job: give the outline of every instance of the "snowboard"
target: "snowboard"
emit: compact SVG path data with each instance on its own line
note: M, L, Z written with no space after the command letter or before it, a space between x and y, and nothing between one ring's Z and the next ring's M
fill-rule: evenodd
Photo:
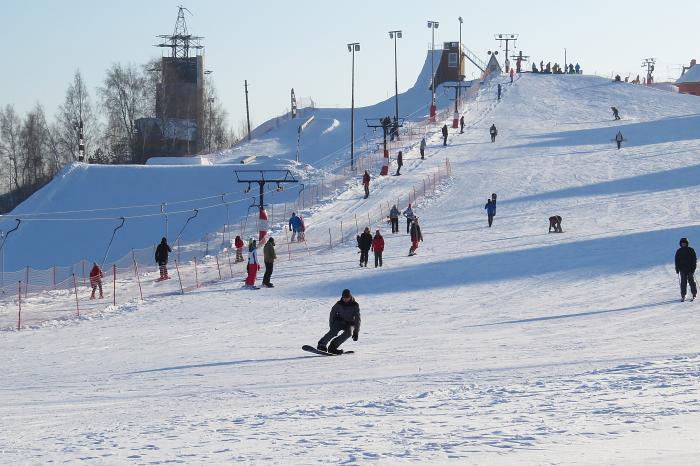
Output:
M154 280L155 282L159 282L171 279L173 277L168 276L166 277L160 277Z
M352 354L355 352L351 350L345 351L339 355L327 352L322 351L312 346L308 345L302 345L302 350L310 352L316 354L326 356L341 356L347 354Z

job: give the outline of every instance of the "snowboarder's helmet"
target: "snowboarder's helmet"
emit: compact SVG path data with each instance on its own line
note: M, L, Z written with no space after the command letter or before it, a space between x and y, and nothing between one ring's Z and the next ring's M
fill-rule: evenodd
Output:
M679 244L681 247L684 243L687 246L689 243L687 238L684 237L680 239Z
M268 242L272 244L273 246L274 244L274 238L270 237L268 240Z
M342 292L342 298L350 298L352 297L351 293L349 289L344 289Z

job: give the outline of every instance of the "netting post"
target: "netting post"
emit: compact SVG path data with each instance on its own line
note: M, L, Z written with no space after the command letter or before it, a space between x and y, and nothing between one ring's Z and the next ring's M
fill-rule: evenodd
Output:
M194 260L195 279L196 284L196 288L199 288L198 278L197 263L197 259L195 255Z
M86 260L84 259L83 258L81 262L82 264L82 272L83 286L86 286L86 281L85 266Z
M26 273L25 292L25 300L27 297L29 282L29 266L27 266L26 269Z
M370 214L368 210L367 215L368 221L368 225L370 228L370 230L372 226L371 223Z
M55 291L56 287L56 266L53 266L53 288Z
M73 272L74 290L76 302L76 307L77 317L80 317L79 304L77 288L77 281L74 273Z
M341 237L341 243L344 243L344 239L343 226L343 222L341 219L340 223Z
M219 263L218 256L219 255L215 255L216 262L219 278L220 282L222 279L222 277Z
M285 234L285 236L288 248L288 253L289 259L291 262L291 249L289 241L288 232L288 227L286 224L284 228Z
M359 235L359 229L357 217L357 214L353 215L355 216L356 230L356 235Z
M177 271L179 283L181 288L181 294L184 294L184 289L183 287L181 278L178 265L178 261L176 259L175 261L176 271Z
M423 179L423 194L425 197L426 193L426 186L425 179Z
M113 303L116 307L116 264L113 264Z
M332 241L331 230L330 226L328 230L329 234L329 241L330 249L332 249Z
M416 200L416 192L415 183L413 186L413 193L414 203Z
M17 330L21 330L21 280L19 281L18 298L18 317Z
M233 278L233 274L232 267L230 259L230 249L232 248L228 248L227 252L227 256L228 262L231 278Z
M132 256L134 265L134 269L139 289L139 290L141 301L143 301L143 297L142 288L139 275L138 266L137 262L136 262L134 254L132 249Z

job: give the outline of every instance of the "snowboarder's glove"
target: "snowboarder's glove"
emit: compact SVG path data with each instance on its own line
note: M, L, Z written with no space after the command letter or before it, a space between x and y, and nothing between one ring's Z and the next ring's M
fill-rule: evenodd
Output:
M359 335L356 333L355 332L352 336L353 341L358 341Z

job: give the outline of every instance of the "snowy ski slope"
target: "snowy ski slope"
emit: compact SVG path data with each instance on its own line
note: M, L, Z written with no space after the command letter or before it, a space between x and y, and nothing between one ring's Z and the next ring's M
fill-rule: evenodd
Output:
M393 198L450 157L454 180L417 206L425 238L415 257L407 257L409 238L386 232L384 268L358 268L356 249L351 245L275 267L274 289L242 290L238 279L140 304L125 305L50 328L0 334L2 360L0 402L0 462L7 464L44 464L51 461L93 464L235 464L387 464L420 463L487 464L693 464L700 444L700 330L698 302L681 304L672 258L682 235L700 245L700 164L700 99L593 77L524 75L511 85L504 82L503 101L495 102L495 81L487 83L465 112L466 134L452 133L443 149L436 127L423 162L413 150L405 155L404 175L379 181L366 201L357 185L318 209L312 219L319 226L349 212L361 214ZM359 340L343 344L357 353L329 359L301 352L302 344L314 344L327 329L328 311L344 287L351 288L362 308L363 324ZM487 228L484 204L492 192L498 193L498 211L492 228ZM547 234L548 216L562 215L564 234ZM628 140L618 152L611 140L620 129ZM490 143L487 129L494 122L500 131L496 143ZM619 107L623 121L612 122L609 106Z

